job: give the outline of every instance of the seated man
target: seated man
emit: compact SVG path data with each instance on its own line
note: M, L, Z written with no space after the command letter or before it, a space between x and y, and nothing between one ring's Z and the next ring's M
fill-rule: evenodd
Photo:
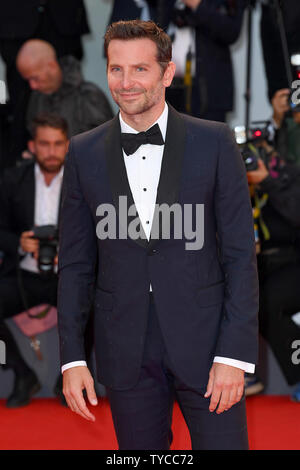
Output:
M85 81L81 73L79 61L71 56L66 56L58 60L54 48L45 41L34 39L26 42L21 48L18 54L16 64L19 71L23 78L28 81L30 86L33 91L30 97L27 114L27 126L38 113L45 112L56 113L63 117L68 123L70 137L98 126L113 117L112 109L106 96L95 84Z
M17 407L27 404L33 394L39 390L40 386L38 379L35 374L23 359L17 345L4 320L34 306L44 303L56 306L57 286L57 276L55 267L50 275L45 276L41 274L38 261L39 255L39 240L34 237L33 228L37 226L52 225L56 226L58 222L60 195L65 157L68 147L68 130L66 121L57 115L40 115L32 122L32 139L29 143L29 149L35 157L34 161L24 162L21 166L9 169L4 173L0 187L0 251L4 252L4 259L1 267L0 288L0 339L6 343L6 363L5 367L13 370L15 374L14 388L6 403L7 407ZM57 256L52 263L57 265Z

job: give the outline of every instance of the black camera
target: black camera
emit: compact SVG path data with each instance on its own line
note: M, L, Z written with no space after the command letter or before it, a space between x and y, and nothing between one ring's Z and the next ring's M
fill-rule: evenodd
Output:
M261 127L254 127L250 128L247 133L245 126L237 126L234 131L237 144L239 145L242 157L247 171L255 171L258 167L258 160L262 159L266 164L267 158L266 152L264 148L259 146L259 143L264 140L268 141L272 141L273 137L269 129L269 123L264 121L265 125Z
M46 275L51 275L54 271L54 260L57 253L58 241L58 230L57 226L53 225L46 225L42 226L36 226L31 230L35 233L33 237L39 240L39 249L38 266L41 274Z

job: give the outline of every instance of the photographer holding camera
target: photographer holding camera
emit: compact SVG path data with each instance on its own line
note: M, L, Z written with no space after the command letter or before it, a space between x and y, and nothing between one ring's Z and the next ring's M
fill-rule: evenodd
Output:
M281 155L284 155L287 162L293 163L300 166L300 108L298 105L291 108L290 99L291 91L287 88L276 91L271 101L273 109L272 124L274 128L275 140L275 146Z
M259 224L260 252L258 256L258 267L260 287L260 305L259 320L260 332L270 345L288 384L296 386L291 398L295 401L300 402L300 372L299 365L293 363L292 358L294 341L300 339L300 324L298 319L300 308L300 292L299 288L300 268L300 168L293 163L287 163L265 139L256 145L264 150L265 160L259 159L257 169L247 172L248 183L254 187L254 198L256 207L260 209ZM255 378L248 382L248 396L250 393L250 382L254 388L260 384Z
M13 390L6 403L6 407L18 407L28 403L31 396L39 390L40 386L37 376L24 360L13 337L4 320L21 312L42 303L56 306L57 288L57 256L55 232L58 223L61 188L65 156L68 148L68 129L66 121L58 115L45 114L37 116L32 123L32 140L28 142L29 149L35 157L33 161L25 162L20 166L6 170L3 176L0 187L0 251L4 251L4 258L0 273L0 338L6 343L7 361L5 368L14 370L15 378Z

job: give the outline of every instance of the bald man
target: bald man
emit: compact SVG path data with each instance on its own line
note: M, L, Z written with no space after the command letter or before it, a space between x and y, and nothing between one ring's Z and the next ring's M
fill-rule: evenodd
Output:
M23 78L28 81L29 85L32 90L37 90L41 93L48 94L52 94L59 90L62 84L63 76L61 68L58 63L55 50L51 44L45 41L39 40L28 40L21 48L17 56L16 65Z
M112 109L103 91L93 83L84 81L80 68L80 61L69 55L58 60L54 48L46 41L34 39L24 43L17 56L16 63L17 68L23 78L27 80L32 90L27 113L27 126L29 127L32 120L41 112L47 112L59 114L67 121L72 136L96 127L113 117Z

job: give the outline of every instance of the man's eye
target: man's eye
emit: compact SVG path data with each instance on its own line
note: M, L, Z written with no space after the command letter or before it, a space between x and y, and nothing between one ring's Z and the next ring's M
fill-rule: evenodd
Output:
M118 67L114 67L110 70L113 72L119 71L121 69Z
M137 67L137 71L144 71L147 70L143 67Z

